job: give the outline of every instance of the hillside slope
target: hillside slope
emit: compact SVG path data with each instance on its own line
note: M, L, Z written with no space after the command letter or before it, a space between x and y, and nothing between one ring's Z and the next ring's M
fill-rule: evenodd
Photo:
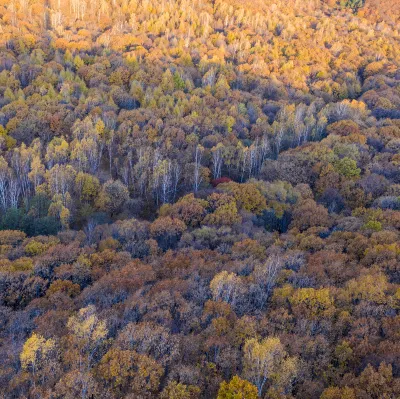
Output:
M0 397L6 399L294 399L396 399L400 397L400 45L397 2L369 0L356 13L334 1L259 0L0 0Z

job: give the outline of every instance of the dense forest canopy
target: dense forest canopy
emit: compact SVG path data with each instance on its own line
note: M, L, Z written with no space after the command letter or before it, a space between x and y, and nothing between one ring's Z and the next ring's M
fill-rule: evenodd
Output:
M59 399L64 398L265 399L395 399L400 397L400 4L390 0L0 0L0 396L6 398Z

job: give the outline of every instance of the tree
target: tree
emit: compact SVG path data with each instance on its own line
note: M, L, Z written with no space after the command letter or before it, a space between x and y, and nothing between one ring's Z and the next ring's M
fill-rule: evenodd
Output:
M352 178L354 177L356 178L360 176L361 169L358 168L357 165L356 161L347 157L345 157L336 162L335 167L336 171L340 174L348 178Z
M63 202L63 199L61 195L62 194L56 194L53 198L48 210L48 215L55 218L55 219L59 220L63 228L67 229L69 226L70 216L70 212L68 208L64 205L64 203L69 202L70 196L68 192L66 197Z
M153 396L158 390L160 384L160 380L164 372L163 367L158 364L155 360L148 356L144 355L138 355L136 359L135 364L136 372L133 378L133 384L132 382L133 392L140 396Z
M236 202L233 197L226 194L213 193L208 199L210 207L213 212L209 214L204 218L202 223L205 225L214 226L230 226L241 222L241 217L238 212L238 208Z
M218 187L218 188L233 195L238 204L239 208L240 208L252 213L259 214L266 209L266 199L262 196L255 183L245 183L241 184L233 182L221 184Z
M201 223L204 218L206 214L206 207L208 206L208 202L204 200L195 198L193 194L190 194L183 197L171 207L170 214L174 217L176 217L184 221L187 226L196 227Z
M30 338L28 338L24 344L20 357L21 365L22 369L31 372L33 376L33 384L39 376L43 381L46 377L46 373L51 373L57 359L57 351L55 339L46 339L40 335L33 333Z
M118 344L125 349L133 350L140 354L145 354L150 356L158 362L165 366L172 364L179 354L179 349L177 337L175 335L171 335L167 328L153 322L143 322L139 323L129 323L121 332L117 339Z
M56 385L55 387L55 391L58 396L67 399L77 399L75 398L87 399L98 396L101 391L99 386L90 372L83 373L78 370L72 370L64 375Z
M260 381L266 378L261 394L262 399L316 398L377 399L399 398L400 271L400 149L399 34L400 0L367 0L356 16L340 6L356 9L362 0L261 1L243 0L162 1L152 0L0 0L0 230L0 264L0 398L115 399L200 399L222 396L251 398L258 389L255 368L264 348L264 337L280 339L278 350L269 342L269 370L258 373ZM56 342L55 354L42 363L44 349L36 349L38 364L21 367L20 351L31 334ZM254 338L259 346L246 356L242 349Z
M28 175L34 186L35 193L38 187L42 182L45 174L45 170L44 166L41 162L41 160L39 156L34 156L34 157L31 164L31 171Z
M170 69L166 69L162 76L162 80L161 87L164 93L169 94L173 92L175 85L175 80L173 75L172 74Z
M162 399L195 399L199 398L200 392L200 388L196 386L190 385L186 385L182 383L179 383L175 381L170 381L166 387L162 390L160 397Z
M223 381L220 386L218 393L217 399L258 399L258 394L257 387L252 384L248 381L242 379L236 375L229 382Z
M61 165L57 164L46 172L46 176L50 193L54 196L55 195L61 195L64 206L68 194L73 186L74 181L76 176L76 172L71 165Z
M330 220L328 212L326 208L321 205L317 205L313 199L307 199L299 204L293 211L293 220L290 227L297 227L301 232L315 226L320 227L325 227L330 225Z
M201 163L204 150L204 149L201 145L197 145L195 149L194 158L194 163L193 184L193 188L194 192L198 191L203 181L203 176Z
M222 143L219 143L211 149L212 155L212 168L213 176L214 180L217 179L221 178L221 173L223 165L223 149L224 147Z
M159 217L151 224L150 229L151 235L156 239L161 248L166 249L170 248L176 245L180 238L182 234L186 229L185 223L178 219L167 216L165 217Z
M61 164L65 163L68 159L69 151L69 145L67 141L62 137L54 137L48 145L47 148L45 158L48 168L52 168L56 163Z
M348 281L346 289L347 293L351 300L355 301L360 300L364 300L377 303L379 304L386 303L387 299L386 292L388 289L388 284L387 277L383 274L380 273L375 275L367 274L359 277L359 278Z
M255 292L253 293L254 297L254 301L260 309L263 309L267 302L273 290L278 279L279 274L283 266L283 263L281 259L278 255L271 255L267 260L264 264L264 262L255 266L252 276L254 281Z
M67 323L67 327L71 334L68 340L68 346L71 352L70 355L78 357L71 360L76 364L79 371L83 375L89 371L92 366L94 361L107 337L108 333L105 321L99 320L99 319L96 313L96 309L92 304L79 310L77 314L70 317Z
M233 306L235 305L241 292L242 288L242 283L240 278L234 273L230 273L226 271L222 271L216 275L210 283L210 287L215 301L222 301L232 305Z
M320 395L320 399L355 399L356 397L354 389L346 386L346 387L341 388L337 387L330 387L324 390L321 396Z
M55 280L46 291L46 296L50 296L55 294L58 293L62 293L70 297L74 297L78 295L80 292L80 287L79 285L68 280Z
M100 185L99 180L95 177L89 174L83 172L79 172L76 176L75 181L75 189L79 196L81 201L85 202L86 201L90 202L94 201L97 197L100 189Z
M318 319L322 317L330 317L333 313L335 309L334 306L334 302L329 288L313 289L315 288L300 288L294 292L290 299L290 302L294 308L295 312L302 316L308 317L314 319Z
M121 211L123 206L129 198L129 192L126 186L122 182L118 180L114 181L110 180L104 184L100 193L96 201L96 206L100 209L110 213L112 215L117 213Z
M360 133L360 129L359 125L355 122L351 120L343 120L330 124L327 128L327 133L342 136L348 136Z
M284 391L290 386L297 372L296 359L288 356L281 343L279 337L268 337L261 341L254 338L246 340L243 350L244 356L244 376L257 387L258 395L261 397L267 382L271 382L275 375L285 383L280 387ZM282 378L284 376L287 378Z
M130 385L135 384L146 389L147 390L153 390L157 388L157 384L161 374L162 374L162 368L149 358L145 356L140 355L134 351L128 350L122 350L118 348L112 348L103 356L97 368L97 372L100 377L109 383L120 392L126 391ZM147 366L151 367L148 369L144 368ZM148 379L148 383L144 382Z
M359 377L357 387L360 394L370 398L377 399L383 395L390 397L397 397L400 393L400 388L398 382L394 380L393 375L392 365L382 362L375 368L369 364L367 366L362 372Z
M103 356L98 366L97 371L98 375L114 387L119 392L125 392L128 388L132 388L134 394L138 395L138 397L151 397L158 389L160 383L160 379L164 372L163 367L158 364L154 359L146 355L142 355L130 350L123 350L116 348L112 348Z
M350 8L354 11L352 12L357 12L358 10L364 6L365 0L343 0L344 2L345 7Z

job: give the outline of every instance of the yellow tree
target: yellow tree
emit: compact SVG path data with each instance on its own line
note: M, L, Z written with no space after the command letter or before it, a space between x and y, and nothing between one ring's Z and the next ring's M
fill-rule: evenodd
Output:
M96 177L86 173L82 172L78 172L75 179L75 189L79 195L81 201L86 202L92 202L96 198L98 194L100 189L100 185L99 181Z
M241 184L233 182L221 184L218 187L218 188L233 195L238 204L240 208L246 211L251 212L257 214L261 214L267 207L265 199L258 189L256 184L252 183L247 183Z
M134 373L133 367L134 365L136 352L129 350L122 350L118 348L112 348L102 358L97 368L97 372L100 377L112 385L116 388L123 388L127 383L129 379L133 377Z
M333 313L335 309L333 299L329 288L313 289L315 288L301 288L296 290L290 299L289 299L295 313L303 317L314 319L324 317L330 317Z
M66 162L68 160L69 152L69 145L67 141L62 137L54 137L48 145L46 151L45 159L49 168L52 168L54 164L59 163L61 164Z
M132 350L122 350L118 348L112 348L105 354L98 365L97 372L101 379L113 386L116 391L121 392L130 387L138 397L147 397L158 390L160 379L164 372L163 367L157 363L157 361L146 355L139 354Z
M42 183L45 173L45 168L43 164L41 162L40 156L36 155L35 155L32 160L31 165L31 170L28 175L29 178L32 182L34 186L35 192L36 192L37 187Z
M64 229L68 229L69 225L70 213L69 209L63 204L62 197L60 194L56 194L53 198L48 210L49 217L50 216L52 216L58 219ZM70 196L68 192L67 194L67 198L69 198L70 198ZM65 201L69 203L68 199Z
M32 373L33 377L34 384L37 376L44 378L45 374L44 372L56 357L56 344L54 339L46 339L40 335L33 333L31 337L27 339L23 347L23 349L20 355L20 360L23 371L24 370Z
M354 389L346 386L342 388L336 387L330 387L324 390L320 398L321 399L354 399L356 398Z
M71 355L77 355L76 361L80 372L86 372L91 368L93 361L101 346L107 338L108 332L105 321L99 319L96 313L96 308L92 305L87 306L87 307L80 309L76 315L70 317L68 321L67 326L70 332L69 341L68 345L71 351Z
M220 386L218 393L217 399L258 399L258 394L257 387L248 381L244 380L237 376L234 376L229 382L223 381Z
M244 374L246 378L254 384L257 388L259 396L261 396L266 383L270 380L275 383L274 388L280 391L287 391L290 387L293 380L297 372L297 358L289 357L278 337L268 337L261 341L261 342L254 338L246 340L244 347Z

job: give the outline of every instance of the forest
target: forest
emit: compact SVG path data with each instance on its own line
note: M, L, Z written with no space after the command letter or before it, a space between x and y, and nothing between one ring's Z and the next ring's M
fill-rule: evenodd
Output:
M0 0L0 398L11 399L396 399L400 398L400 2L387 0Z

